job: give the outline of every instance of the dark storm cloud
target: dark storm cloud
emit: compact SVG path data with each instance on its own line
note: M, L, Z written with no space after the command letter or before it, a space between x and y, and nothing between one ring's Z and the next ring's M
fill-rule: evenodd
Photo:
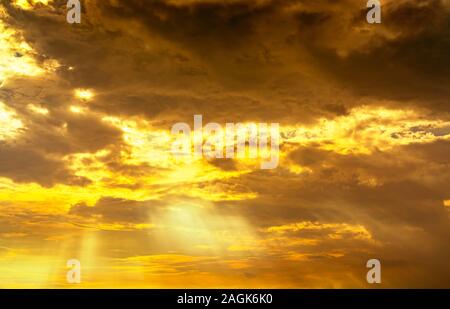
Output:
M430 0L419 3L408 1L387 2L383 8L383 23L379 25L368 25L365 20L365 3L352 1L264 1L241 1L225 4L221 2L198 1L180 6L168 1L155 1L150 3L143 1L116 2L112 5L105 1L97 3L101 17L106 19L106 26L129 25L130 20L138 21L147 32L137 30L143 38L160 37L185 53L187 58L204 64L200 70L230 90L243 89L250 92L249 96L256 94L262 101L270 100L273 105L299 109L299 113L306 120L309 114L322 115L327 112L326 106L342 106L342 102L332 95L323 98L317 93L339 92L334 82L358 96L405 101L411 106L420 105L436 110L448 111L448 105L444 98L448 97L450 87L448 57L450 51L449 38L450 30L448 26L450 14L448 3L437 0ZM308 109L303 107L304 103L293 98L312 96L314 102ZM354 105L355 98L344 93L341 96L349 108ZM269 108L260 103L259 110L266 116L276 117L276 113L270 113ZM211 97L210 102L217 102L217 98ZM247 103L240 108L249 108Z
M312 120L316 117L346 114L350 107L367 102L340 90L336 83L359 95L410 101L434 109L446 110L448 93L448 5L443 1L424 1L420 3L408 1L389 2L383 9L383 24L368 26L365 21L365 2L344 1L238 1L226 4L216 1L194 1L182 4L168 1L90 1L85 3L85 22L78 27L68 26L62 17L32 12L13 12L16 21L39 52L57 59L66 66L72 65L77 68L72 72L60 71L58 76L71 86L91 86L99 88L99 95L91 105L93 110L110 114L141 115L149 119L156 118L167 128L175 119L199 112L217 121L228 117L235 121L251 117L255 119L283 119L300 122ZM325 179L358 181L348 170L344 174L332 169L321 169L320 173ZM82 122L72 125L74 135L82 135L84 126ZM94 142L88 142L79 149L88 150L99 149ZM408 175L412 171L397 165L392 171ZM61 141L54 140L52 144L59 145ZM391 103L401 106L402 101ZM381 177L389 178L388 172Z
M332 13L317 12L309 13L300 13L298 17L301 29L298 39L302 43L302 38L307 38L306 43L316 57L321 68L332 74L338 83L350 89L357 95L404 101L420 101L419 105L442 111L448 112L448 102L444 99L450 95L450 65L448 55L450 51L450 8L448 2L437 0L425 1L396 1L387 3L383 8L382 23L378 25L368 26L363 18L364 12L359 12L353 4L353 10L346 11L344 7Z
M216 203L219 210L225 213L238 213L262 228L308 221L312 222L329 223L343 222L351 224L364 226L371 234L375 243L373 247L364 245L364 252L352 252L352 256L364 259L366 254L379 257L390 271L389 280L394 286L400 282L392 274L408 269L414 274L410 279L409 286L422 287L429 285L439 287L448 284L449 269L446 261L450 256L450 252L445 244L449 241L450 229L448 223L450 213L443 204L443 200L448 199L450 176L448 169L450 149L448 141L437 141L432 143L406 145L387 152L378 151L368 155L343 155L317 148L313 146L299 148L291 154L291 159L301 166L311 168L312 172L295 176L282 170L270 174L260 171L243 176L237 181L232 182L259 194L255 200ZM341 243L326 242L319 247L329 249L342 247ZM341 259L341 263L352 263L349 256ZM304 231L298 231L305 237L309 234ZM408 275L402 273L403 279ZM377 181L371 183L370 178Z
M101 121L98 117L71 113L69 109L69 104L65 103L73 100L69 94L52 93L52 89L47 90L43 84L52 82L44 79L40 82L31 80L26 81L19 79L9 83L0 90L0 98L7 105L15 109L24 126L20 134L11 141L1 143L0 152L2 157L0 171L0 176L5 176L19 182L35 182L45 186L52 186L58 183L77 185L86 185L90 183L90 179L75 176L73 171L66 165L70 162L64 157L76 153L93 153L113 145L119 150L122 143L122 136L119 130ZM48 110L48 114L42 115L29 110L30 103Z
M259 5L254 2L240 2L227 5L195 2L192 9L189 5L178 6L163 2L117 2L113 5L106 1L92 1L86 3L85 23L75 27L67 24L58 10L44 15L41 11L18 11L11 8L15 26L23 30L26 38L39 53L58 60L63 66L57 73L67 87L93 87L99 94L91 108L101 112L124 115L141 115L151 119L158 118L161 123L179 121L181 116L200 112L217 120L261 120L293 118L288 111L295 109L299 112L296 117L309 121L318 115L329 114L328 110L321 111L320 104L332 105L328 92L337 93L338 89L322 90L328 87L318 78L311 78L310 74L302 72L302 64L284 60L285 54L283 38L268 20L277 16L278 7L270 3ZM162 10L167 17L161 20L155 15ZM297 51L287 51L290 57L297 58ZM51 91L52 85L47 83L45 92ZM279 16L277 20L285 20L285 16ZM70 66L76 68L68 72Z
M249 99L239 104L244 113L255 118L272 118L291 121L285 110L296 109L303 121L336 112L331 106L340 106L339 113L356 104L358 96L398 100L447 112L448 84L449 22L450 11L447 2L439 0L386 2L383 7L383 22L379 25L368 25L365 20L365 1L234 1L226 3L219 1L120 1L85 1L84 23L76 27L64 23L62 2L58 1L53 5L59 9L46 14L37 12L17 12L12 9L17 25L25 29L25 34L41 53L57 59L67 66L75 66L76 70L69 72L60 71L61 77L74 87L88 86L100 89L104 93L95 106L99 110L116 113L142 114L151 118L162 115L181 115L187 110L203 109L218 117L219 106L232 104L237 99L230 95L222 102L224 95L239 91ZM125 80L136 85L131 88L123 85ZM233 114L234 107L226 110ZM175 90L184 94L174 95ZM305 101L306 96L313 102Z
M69 213L71 215L81 216L87 218L94 216L99 216L102 222L111 222L119 223L123 222L128 223L148 223L150 218L151 212L156 210L162 204L157 201L140 202L129 200L107 197L103 197L97 201L95 205L91 207L83 203L76 204L71 207Z
M353 106L377 102L397 107L425 107L424 117L434 112L437 119L447 120L449 89L449 16L448 1L389 1L383 8L383 24L367 25L365 18L365 1L333 1L329 0L281 1L195 1L93 0L83 2L84 12L82 25L68 25L65 21L64 1L55 1L52 10L42 6L39 10L24 11L8 6L13 26L23 31L24 36L36 52L41 63L47 59L57 59L62 66L48 79L13 79L0 90L1 100L17 111L27 128L25 139L0 147L0 174L19 182L35 182L48 186L58 183L84 185L90 180L74 176L63 163L62 156L107 149L113 152L101 160L111 171L133 176L153 173L152 167L122 163L119 153L127 150L119 131L100 120L103 115L136 116L155 121L166 129L179 120L191 123L193 113L204 114L206 121L279 121L283 124L314 122L318 118L346 115ZM232 178L196 183L195 187L206 191L214 185L238 193L255 193L257 198L241 201L225 201L214 203L216 213L241 217L259 231L274 226L306 221L326 223L362 225L372 234L374 243L353 242L348 236L338 243L327 237L329 229L319 232L304 231L291 236L301 240L304 235L322 240L321 246L308 248L295 244L288 248L309 254L324 265L313 270L322 277L324 269L335 268L337 277L348 276L350 266L364 268L364 260L375 257L381 258L389 286L447 286L450 272L448 268L449 214L442 201L449 198L449 143L443 140L431 143L397 146L388 151L375 151L370 154L338 154L313 145L300 147L287 158L288 162L310 168L312 173L293 174L282 166L274 171L256 171ZM81 203L72 206L68 216L107 223L146 223L160 204L105 197L92 206ZM73 88L93 88L97 96L85 106L89 109L88 115L73 115L66 110L74 103ZM272 269L286 253L282 251L254 264L263 269ZM50 117L36 116L25 108L30 103L39 104L49 109ZM233 161L210 161L225 172L237 169ZM349 255L333 260L323 252L340 249ZM140 253L145 253L146 236L141 235L134 242ZM298 284L298 263L284 273ZM190 183L172 184L171 193L179 186L185 189ZM432 133L437 136L446 134L447 127ZM124 232L110 232L109 240ZM162 246L169 252L174 242ZM137 188L138 182L128 187Z
M234 171L238 170L237 166L235 161L231 159L213 159L209 161L208 161L211 165L215 166L225 171Z
M1 143L0 146L0 175L11 179L19 183L30 182L36 182L43 186L48 187L60 183L77 186L81 186L88 185L91 181L84 177L74 176L71 170L67 169L64 162L46 155L41 152L22 146L13 146Z
M292 161L300 165L311 169L312 173L292 174L283 169L269 173L265 171L257 171L241 176L239 180L233 179L233 183L259 195L257 200L237 201L235 211L248 212L248 217L256 223L264 225L277 225L285 220L332 221L337 218L347 222L356 223L353 219L370 218L385 222L410 224L433 230L433 226L445 225L447 221L447 210L443 205L443 200L447 198L450 175L447 166L449 162L448 155L450 150L448 141L437 141L433 143L402 146L388 152L378 151L371 154L348 154L344 155L310 146L299 148L290 155ZM234 205L228 202L220 202L219 205ZM242 205L253 205L248 207Z

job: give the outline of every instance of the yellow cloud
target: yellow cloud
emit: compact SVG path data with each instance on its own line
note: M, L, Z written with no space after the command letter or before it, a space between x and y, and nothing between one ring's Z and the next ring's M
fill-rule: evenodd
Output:
M307 221L300 222L278 226L274 226L267 228L267 231L271 233L277 233L282 234L290 232L295 232L305 230L317 230L332 231L327 235L332 238L337 239L341 238L343 235L348 234L352 235L354 238L358 239L371 240L372 238L371 234L364 226L360 225L355 225L344 223L323 223Z
M7 21L9 17L4 7L0 7L0 86L9 78L17 76L33 77L38 76L46 72L54 72L60 65L55 59L48 59L40 64L35 59L36 54L32 47L26 42L19 30L14 29L7 24Z
M35 60L34 61L32 48L24 41L20 38L20 34L16 31L10 28L0 19L0 83L9 77L18 75L27 76L35 76L43 73L45 71L40 68Z
M440 139L450 139L450 134L439 136L434 135L430 130L435 129L450 127L450 122L426 118L419 112L412 110L391 109L382 107L363 106L352 109L348 115L340 116L333 119L321 119L315 124L311 126L284 126L282 129L283 142L304 145L315 144L319 144L322 149L329 150L343 154L369 154L376 150L387 151L398 145L405 145L413 143L425 143L434 141Z
M47 115L49 114L49 110L48 109L38 105L33 104L29 104L27 107L29 110L35 113L43 115Z
M92 100L95 95L93 90L89 89L76 89L74 93L75 93L75 97L84 101L87 101Z
M14 0L12 4L24 10L29 10L33 9L36 4L49 5L54 0Z
M17 116L16 112L4 104L5 103L0 102L0 141L10 139L16 137L20 132L20 131L24 126L21 120Z

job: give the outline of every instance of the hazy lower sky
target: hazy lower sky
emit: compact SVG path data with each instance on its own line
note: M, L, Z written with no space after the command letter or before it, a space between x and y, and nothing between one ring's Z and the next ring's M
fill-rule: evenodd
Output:
M82 283L76 287L185 287L372 288L366 281L366 262L374 257L382 262L382 287L450 287L450 0L383 0L381 25L366 23L366 0L82 0L82 24L66 23L66 0L0 0L0 287L75 287L66 282L66 260L79 259L82 269ZM183 122L193 125L194 114L202 114L205 123L280 123L280 157L277 169L261 170L256 159L223 159L175 160L171 151L173 124Z

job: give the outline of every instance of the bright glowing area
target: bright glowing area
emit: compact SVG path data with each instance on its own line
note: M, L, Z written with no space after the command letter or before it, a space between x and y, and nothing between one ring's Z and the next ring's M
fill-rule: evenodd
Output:
M72 113L81 114L85 112L86 110L85 108L78 106L71 105L73 106L69 106L71 107L69 108Z
M321 144L321 148L343 154L356 153L369 154L376 150L389 150L396 146L414 143L426 143L435 141L439 139L450 139L450 134L437 136L433 134L433 129L445 128L450 125L448 122L436 120L424 119L421 114L411 110L402 110L390 109L379 107L370 107L364 106L352 109L348 115L338 117L334 119L322 119L312 126L282 127L282 143L292 143L305 145L312 144Z
M86 89L76 89L75 92L75 96L80 99L86 101L91 100L94 96L94 94L92 90Z
M37 114L46 115L50 114L49 113L48 109L45 108L37 105L31 104L30 103L27 107L29 110Z
M301 222L278 226L273 226L268 228L267 231L270 233L277 233L281 234L293 232L303 231L326 230L330 231L328 236L332 238L339 238L346 234L352 234L356 238L368 240L373 239L370 233L363 225L353 225L345 223L323 223L317 222L305 221Z
M450 200L444 200L443 203L445 207L450 207Z
M33 57L33 50L25 41L18 41L19 33L8 26L2 21L0 19L0 82L10 77L18 75L21 76L36 76L44 72L44 70L38 66Z
M19 132L20 129L23 128L23 124L21 120L17 118L16 112L6 106L4 103L0 102L0 141L15 137Z
M52 2L52 0L14 0L12 4L24 10L29 10L33 9L36 4L48 5L48 4Z

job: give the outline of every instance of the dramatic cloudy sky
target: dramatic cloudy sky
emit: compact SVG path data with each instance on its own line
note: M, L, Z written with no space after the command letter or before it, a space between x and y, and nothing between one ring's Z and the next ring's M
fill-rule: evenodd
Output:
M382 287L450 287L450 0L383 0L382 24L370 25L366 23L366 0L84 0L81 25L66 23L66 0L0 0L0 287L72 287L66 283L66 261L75 258L82 263L82 287L371 287L366 281L366 262L373 257L382 261ZM280 123L280 165L274 170L260 170L258 159L175 160L171 152L171 126L179 121L193 125L193 114L202 114L205 122Z

